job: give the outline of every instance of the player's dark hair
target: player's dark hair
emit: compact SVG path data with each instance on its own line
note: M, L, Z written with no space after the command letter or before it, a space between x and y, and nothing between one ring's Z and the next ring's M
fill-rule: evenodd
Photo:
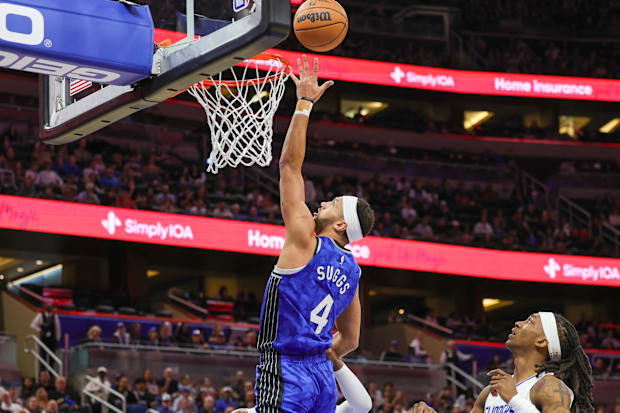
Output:
M371 231L374 224L374 212L367 201L361 198L358 198L356 209L362 232L363 236L366 236Z
M561 315L554 313L557 325L561 348L562 359L554 361L548 360L541 364L536 366L536 373L549 372L564 382L573 392L575 397L573 405L571 409L573 413L578 410L590 413L594 412L592 390L592 369L588 358L580 344L578 333L570 321Z

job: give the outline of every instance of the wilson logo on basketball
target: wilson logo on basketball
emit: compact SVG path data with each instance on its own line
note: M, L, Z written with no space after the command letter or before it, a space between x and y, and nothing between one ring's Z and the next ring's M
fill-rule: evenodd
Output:
M302 15L298 17L297 22L300 23L308 20L313 23L317 21L330 21L332 20L330 12L312 12L314 13L309 13Z

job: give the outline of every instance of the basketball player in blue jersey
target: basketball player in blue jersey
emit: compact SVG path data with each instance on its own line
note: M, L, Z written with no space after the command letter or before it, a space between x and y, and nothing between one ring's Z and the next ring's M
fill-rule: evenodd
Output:
M513 356L515 368L513 376L497 368L487 373L491 378L490 384L479 394L471 413L573 413L577 411L591 413L595 412L592 403L592 372L589 360L581 347L577 331L569 321L561 315L548 312L541 312L531 315L528 319L516 323L506 343ZM409 413L437 413L424 403L417 403Z
M317 212L312 214L305 203L302 167L305 155L307 125L312 106L334 82L329 81L320 86L317 81L318 59L314 60L314 69L310 70L307 58L303 55L303 64L298 58L299 78L291 75L297 89L298 102L285 139L279 163L281 212L286 226L286 237L281 254L269 278L262 303L260 328L257 346L260 353L260 361L256 371L256 411L260 413L303 413L308 412L333 413L336 407L337 390L331 363L324 354L331 347L339 358L358 348L361 314L358 287L361 271L352 254L344 245L361 239L370 231L374 221L374 213L367 202L352 196L341 196L327 202L322 202ZM332 336L334 326L339 331Z

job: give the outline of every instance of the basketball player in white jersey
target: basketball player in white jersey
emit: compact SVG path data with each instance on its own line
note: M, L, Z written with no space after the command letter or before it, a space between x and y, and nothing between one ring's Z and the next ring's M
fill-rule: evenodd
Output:
M342 393L346 400L337 406L336 413L368 413L372 408L372 400L363 385L355 375L337 355L333 349L329 349L326 353L326 358L332 362L335 378L340 388ZM256 409L237 409L232 413L256 413Z
M592 371L589 361L580 344L578 333L572 324L561 315L548 312L541 312L531 315L528 319L516 323L506 343L513 356L515 368L513 376L497 368L487 373L491 378L490 384L479 394L471 413L574 413L578 410L593 413L592 398ZM437 413L430 407L422 402L415 404L410 413Z

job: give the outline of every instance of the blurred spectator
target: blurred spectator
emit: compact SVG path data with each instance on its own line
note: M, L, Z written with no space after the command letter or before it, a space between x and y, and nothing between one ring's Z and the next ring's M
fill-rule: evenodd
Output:
M220 201L217 207L212 211L211 215L216 218L231 219L233 218L233 215L231 211L226 205L223 201Z
M117 381L117 385L115 390L119 393L124 396L126 405L136 404L138 401L138 397L132 389L126 376L120 376ZM122 399L115 394L111 392L108 397L108 401L117 408L122 409L123 407L123 403Z
M10 395L9 391L5 390L0 390L0 410L7 413L17 413L21 410L22 406L12 401Z
M137 401L137 403L142 404L150 408L157 405L157 401L154 394L149 391L147 387L147 383L144 377L140 377L135 380L134 384L134 388Z
M430 225L430 216L424 216L422 219L421 223L420 223L415 227L414 232L416 235L424 239L432 239L434 236L433 232L433 228Z
M46 390L46 392L50 392L54 390L54 385L51 379L51 375L50 374L47 370L43 369L39 371L39 380L36 386L35 395L37 389L42 388Z
M31 377L24 377L22 381L22 385L20 390L19 397L24 401L28 400L29 398L33 396L36 389L35 382L33 378Z
M54 400L50 400L47 404L46 413L57 413L59 412L59 408L58 403Z
M66 407L72 410L80 410L80 396L69 387L67 385L66 379L62 376L58 376L55 380L55 389L49 392L49 399L56 401L60 409L62 409Z
M51 306L47 305L45 307L45 311L36 315L30 324L30 328L38 332L41 340L46 347L54 354L62 335L60 321L58 315L53 313ZM48 364L53 365L53 361L47 352L41 350L40 355ZM48 390L52 387L51 385Z
M108 400L109 390L111 389L111 385L107 378L107 369L102 366L97 369L97 376L88 381L83 391L87 391L104 400ZM93 413L102 413L102 406L100 402L91 397L90 399L90 403Z
M171 346L173 343L172 326L170 322L166 321L160 326L159 333L159 346Z
M157 381L160 393L167 393L174 397L178 396L179 388L178 381L174 377L174 372L172 368L168 367L164 371L163 377Z
M604 349L610 349L614 350L616 349L620 349L620 340L616 339L614 335L614 330L612 329L608 329L605 338L602 340L601 345Z
M193 336L196 331L200 334L200 330L196 330L190 333L190 327L185 323L180 323L177 327L177 331L175 335L175 341L181 345L186 345L194 342Z
M228 290L226 286L221 286L218 292L216 299L227 301L233 301L233 298L229 295Z
M500 354L497 353L493 355L491 359L488 363L485 370L490 371L496 369L504 369L502 360L501 362Z
M238 403L234 399L239 396L234 394L233 389L229 386L225 386L220 392L220 397L216 401L215 406L216 406L215 410L218 412L224 411L228 408L231 407L235 408L238 407Z
M230 386L234 392L234 393L238 395L239 399L241 402L245 402L245 387L244 389L245 381L244 374L242 370L238 370L235 374L235 378L233 383Z
M197 348L205 347L203 336L201 331L197 329L192 330L191 340L190 345Z
M172 402L170 394L166 393L163 393L161 397L161 405L156 406L156 410L160 412L161 413L176 413L172 408Z
M34 395L27 399L26 405L27 411L31 413L41 413L41 410L38 404L37 399Z
M158 395L159 393L159 388L153 378L152 371L151 369L145 369L143 376L146 386L148 392L154 395Z
M35 397L39 408L40 410L45 412L47 410L48 402L49 402L48 397L48 393L45 389L45 388L40 387L35 393Z
M117 324L117 328L114 334L113 333L113 338L116 343L124 345L129 345L130 343L130 335L126 330L125 324L122 322L118 322Z
M382 361L402 361L403 356L398 350L398 341L394 339L390 341L388 348L381 354L380 359Z
M138 345L142 344L145 340L145 338L142 334L141 331L141 327L140 323L136 322L135 322L131 324L130 333L130 344L134 345Z

